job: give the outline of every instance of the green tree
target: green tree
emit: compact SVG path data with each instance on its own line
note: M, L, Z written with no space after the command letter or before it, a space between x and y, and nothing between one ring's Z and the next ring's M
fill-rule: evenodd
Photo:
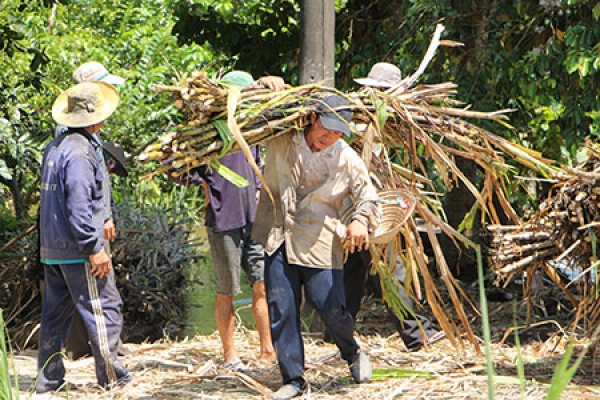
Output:
M0 24L20 34L0 49L0 222L4 228L0 233L0 244L19 237L11 247L2 251L0 263L4 291L0 299L2 308L9 314L12 340L22 344L26 339L18 335L24 323L39 316L40 302L34 300L39 294L37 280L23 273L37 269L25 259L35 257L35 233L22 238L17 234L29 232L24 225L30 226L39 204L39 164L42 150L54 134L55 124L51 117L51 107L57 95L72 84L72 70L83 62L94 60L101 62L113 72L127 78L127 82L120 88L121 102L119 109L103 128L104 138L121 141L128 152L132 152L180 118L169 97L152 91L152 85L181 79L180 74L212 59L212 54L196 45L178 46L171 32L173 21L170 2L155 0L134 0L125 4L112 0L44 4L40 1L3 0L0 12ZM149 167L139 167L132 161L129 166L130 177L113 185L113 191L121 206L127 205L127 213L116 214L131 227L151 226L158 239L168 244L156 246L151 250L140 244L153 238L142 232L141 238L125 234L120 239L135 243L127 248L127 260L116 268L133 268L139 281L130 278L129 271L121 269L121 290L133 287L138 296L126 311L141 321L129 321L136 329L151 320L155 335L160 336L168 322L181 320L181 295L165 296L163 289L173 282L180 284L183 279L182 266L197 250L192 244L178 243L179 239L189 234L180 227L194 220L189 217L199 215L198 206L186 201L186 209L176 206L193 191L169 196L165 178L140 182L138 178ZM136 286L155 281L161 277L160 295L151 296ZM158 220L150 219L148 210L157 215ZM174 248L183 258L168 252ZM134 220L127 220L130 213Z
M338 19L339 69L338 81L349 84L352 77L363 75L374 62L384 60L395 63L408 73L415 70L424 52L435 24L439 21L446 26L445 38L464 42L464 47L440 50L421 82L455 81L458 85L458 99L473 105L475 109L487 110L510 107L518 110L511 117L512 131L495 125L492 129L533 148L541 150L550 157L567 162L573 157L585 138L598 136L598 112L600 108L599 81L600 54L597 49L600 38L600 5L595 1L570 0L566 1L483 1L475 2L458 0L441 2L427 0L404 2L402 6L393 6L384 1L349 0Z
M0 150L0 192L19 218L35 210L38 186L37 179L41 151L53 134L55 126L50 114L51 105L57 95L72 84L71 72L83 62L93 60L101 62L114 72L128 78L122 88L120 110L107 123L104 129L107 138L120 141L131 153L180 117L168 96L153 93L152 85L158 83L170 83L172 79L180 79L179 72L192 70L198 65L212 59L211 53L195 45L178 46L171 32L173 21L169 2L155 0L135 1L124 4L115 0L76 2L66 5L56 2L25 2L18 0L5 0L0 15L0 25L12 32L11 41L0 48ZM130 184L137 184L133 178Z
M272 74L282 74L289 80L296 79L299 47L299 6L297 1L289 0L253 0L249 1L233 0L216 2L208 0L196 0L192 1L177 1L174 7L175 14L178 19L172 30L177 37L180 44L196 43L211 48L217 57L215 61L228 68L235 68L247 71L256 76Z
M0 193L7 193L1 197L9 199L17 219L24 219L28 214L28 205L35 201L36 192L34 188L41 154L39 138L46 125L47 119L40 115L39 109L47 107L48 101L44 98L45 90L42 83L44 68L49 61L44 49L34 37L37 30L29 27L42 25L39 16L49 11L50 2L35 1L30 3L15 1L3 3L3 7L0 13L0 65L4 66L0 70ZM25 20L18 18L26 14L31 17Z
M336 81L341 88L354 88L352 78L365 75L374 62L383 60L395 63L406 73L415 71L428 44L436 23L441 22L446 26L445 38L464 42L464 47L440 49L421 82L455 81L459 86L457 98L483 110L513 107L518 111L512 115L513 131L494 126L494 130L534 148L543 149L548 156L568 162L585 137L598 135L599 86L598 81L600 23L600 6L595 1L575 0L470 1L458 0L447 1L417 0L397 3L381 0L349 0L336 2L337 10L336 34L337 56ZM174 9L178 20L173 29L180 43L207 44L223 57L220 62L248 70L254 74L279 73L294 82L298 60L299 11L297 3L289 0L270 0L266 2L231 0L217 3L205 0L175 1Z

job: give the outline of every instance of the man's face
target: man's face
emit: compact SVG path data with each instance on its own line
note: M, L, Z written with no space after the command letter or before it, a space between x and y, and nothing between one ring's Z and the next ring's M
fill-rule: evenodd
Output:
M109 173L110 173L114 172L117 167L117 161L113 158L111 157L106 160L107 169Z
M333 145L336 141L340 139L342 135L342 132L331 130L324 128L321 122L317 116L314 113L311 118L312 126L309 130L306 137L306 141L309 146L313 152L321 151L326 149Z

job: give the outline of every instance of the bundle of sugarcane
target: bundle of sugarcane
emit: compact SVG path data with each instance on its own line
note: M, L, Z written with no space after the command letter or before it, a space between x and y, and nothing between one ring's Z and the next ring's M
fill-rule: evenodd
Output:
M149 145L139 156L140 162L160 161L162 165L154 174L172 169L175 176L201 164L209 162L229 153L240 150L239 143L234 140L229 118L228 107L233 110L236 129L240 130L246 143L251 146L280 135L302 129L307 123L307 117L317 104L320 98L337 91L317 85L307 85L278 92L274 92L254 83L241 88L235 83L231 84L223 80L211 79L202 71L194 71L191 76L183 79L179 86L156 85L154 89L159 92L173 93L175 105L185 113L185 121L174 130L161 135L156 142Z
M450 97L454 92L454 84L422 85L407 89L400 95L374 90L363 90L347 94L319 85L305 85L276 93L255 84L242 88L236 102L232 102L232 86L210 79L201 71L195 71L178 86L155 85L156 91L173 93L176 105L185 113L185 121L175 129L162 135L139 155L140 162L161 161L162 165L154 174L173 169L176 175L231 152L240 150L239 143L234 138L227 120L230 116L227 109L232 106L233 118L247 145L254 145L279 135L303 129L307 123L307 118L321 97L335 92L347 98L353 111L354 132L357 138L355 146L359 152L371 154L371 146L364 152L361 148L363 143L377 142L388 149L400 149L408 157L413 156L408 163L413 172L419 169L424 175L428 174L419 158L432 157L438 165L450 167L450 173L462 178L459 169L452 167L451 156L469 157L497 176L507 171L506 155L532 167L547 170L547 163L535 153L505 140L460 118L485 118L501 121L508 109L485 113L438 105L440 101L445 104L452 103ZM377 125L376 138L364 137L370 132L360 127ZM417 156L416 145L426 145L427 154ZM447 171L442 171L442 177L450 187Z
M548 197L540 206L539 212L528 222L520 225L508 226L495 225L487 227L493 234L490 260L496 273L506 276L530 268L540 267L550 261L554 265L565 262L571 268L582 271L588 269L595 259L596 238L600 232L600 148L589 142L586 146L589 155L586 160L574 168L565 167L562 179L553 186Z

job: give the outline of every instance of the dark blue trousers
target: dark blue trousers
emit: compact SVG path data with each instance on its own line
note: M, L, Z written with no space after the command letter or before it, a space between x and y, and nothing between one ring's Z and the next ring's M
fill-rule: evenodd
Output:
M305 298L317 311L338 348L344 360L351 362L359 347L354 337L354 321L345 304L343 273L342 269L322 269L288 264L284 243L272 256L265 255L265 282L272 338L277 351L278 359L284 385L301 378L305 367L303 342L301 334L300 311L301 298L303 285Z
M38 359L38 370L40 375L35 389L39 393L57 390L64 382L65 370L61 351L65 342L73 311L79 312L87 329L95 362L96 375L99 386L108 387L113 384L125 384L131 380L129 373L118 360L116 350L123 324L121 311L122 299L117 289L113 271L105 278L96 278L90 272L90 263L44 265L44 285Z
M389 319L391 320L407 348L410 350L421 348L424 344L425 340L422 334L421 327L427 338L437 333L429 319L414 312L414 303L411 297L407 293L403 286L405 281L406 269L403 263L398 260L393 275L400 284L395 286L398 292L407 307L407 313L403 317L399 318L393 309L387 307ZM348 258L344 266L344 281L345 291L348 301L347 306L351 314L355 318L360 308L364 295L366 283L373 276L369 276L369 271L372 261L372 257L369 251L362 251L348 254ZM381 295L382 291L379 276L374 276L372 281L376 294Z

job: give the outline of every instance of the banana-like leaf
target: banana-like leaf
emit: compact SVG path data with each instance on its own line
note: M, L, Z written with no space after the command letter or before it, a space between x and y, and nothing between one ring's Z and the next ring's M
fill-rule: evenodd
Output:
M227 180L234 185L239 188L247 187L249 183L247 179L241 176L230 169L221 163L217 160L212 160L210 164L218 174L222 176Z
M233 139L233 135L228 126L226 122L222 120L216 120L212 122L219 135L223 142L223 147L221 151L221 156L228 154L233 144L235 143Z

